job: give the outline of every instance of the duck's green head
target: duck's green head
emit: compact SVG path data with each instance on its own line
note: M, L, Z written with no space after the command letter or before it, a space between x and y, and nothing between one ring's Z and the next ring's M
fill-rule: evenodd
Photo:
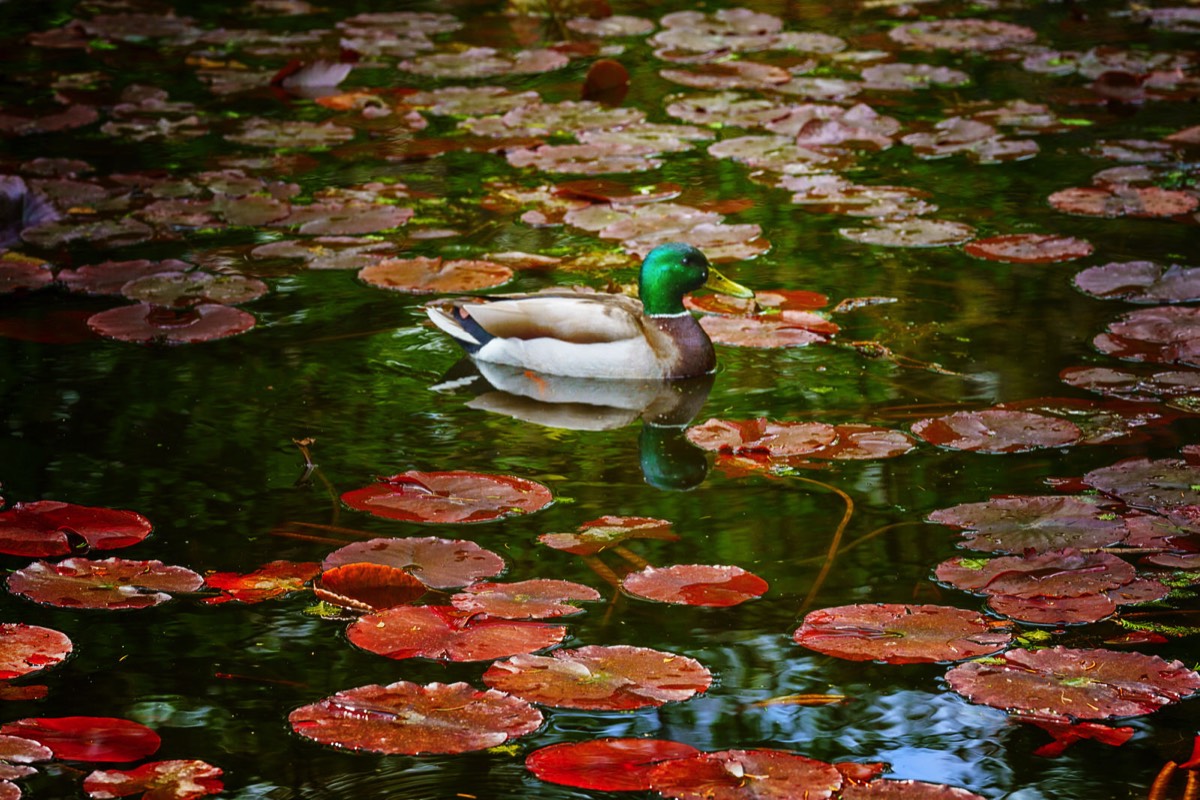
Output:
M751 290L724 277L711 266L703 253L694 246L683 243L669 243L658 246L649 252L642 263L639 279L639 293L645 312L651 315L671 315L684 313L682 298L686 293L704 286L720 293L748 299L754 296Z

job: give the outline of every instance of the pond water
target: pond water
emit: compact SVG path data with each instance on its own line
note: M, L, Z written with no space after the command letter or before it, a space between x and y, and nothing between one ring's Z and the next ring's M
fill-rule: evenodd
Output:
M1105 397L1059 379L1066 368L1105 367L1147 374L1197 363L1185 329L1175 365L1140 365L1097 350L1092 339L1139 305L1085 294L1072 281L1081 269L1131 260L1200 267L1195 211L1197 146L1163 140L1197 121L1196 17L1137 14L1126 3L748 3L789 30L828 37L773 44L755 25L724 37L659 22L688 4L614 2L612 10L679 33L665 49L637 31L599 39L544 17L507 13L500 3L253 3L234 16L222 4L123 2L3 4L2 172L48 200L26 199L26 220L4 219L8 252L47 262L54 273L106 261L171 260L262 280L270 291L241 306L257 323L239 336L176 346L103 339L83 325L88 316L134 301L48 287L0 296L0 478L7 503L49 500L138 511L155 526L144 543L87 557L157 560L199 572L250 572L271 561L321 562L333 549L365 537L465 538L504 556L503 581L559 577L595 587L605 598L564 619L567 646L632 644L690 656L711 670L713 686L690 700L626 712L540 707L545 723L502 748L451 755L380 755L321 746L292 732L288 713L336 692L373 683L480 682L489 662L383 658L348 642L345 622L309 614L317 599L306 589L260 603L202 603L209 590L141 610L70 609L0 592L0 619L61 630L75 646L67 662L16 683L47 685L45 698L5 701L2 720L79 715L135 719L163 737L155 759L200 759L224 770L225 796L240 798L602 798L612 793L539 781L523 764L536 748L606 736L669 738L703 750L779 748L824 761L887 762L887 777L951 784L994 799L1143 797L1166 760L1186 760L1195 731L1195 699L1111 724L1133 728L1120 747L1084 739L1054 756L1034 754L1051 736L950 690L945 663L897 664L844 660L796 645L791 636L809 610L860 603L923 603L986 610L984 598L935 581L934 567L963 552L957 530L925 521L936 510L1001 495L1057 494L1048 479L1075 478L1128 457L1177 458L1198 432L1187 388L1096 420ZM357 267L385 256L469 259L513 251L557 257L620 253L616 266L519 266L502 291L633 282L638 246L573 224L536 224L522 213L548 205L512 192L589 177L509 163L504 153L465 143L461 114L440 114L394 90L496 85L553 103L578 99L590 66L601 57L619 61L631 74L621 109L640 109L652 123L692 124L666 111L683 100L712 112L711 139L605 178L633 186L678 183L677 203L724 213L723 241L700 240L726 275L756 290L803 290L826 295L824 331L807 347L718 346L719 371L694 397L693 425L712 419L867 424L911 435L918 420L1008 403L1054 409L1099 441L1000 454L935 445L913 435L911 451L889 458L734 463L632 413L587 416L591 430L562 427L561 409L505 406L421 309L433 295L384 290L359 279ZM460 470L525 477L548 486L556 501L544 510L466 526L388 520L345 506L341 494L406 471ZM864 106L897 122L895 131L812 142L825 164L757 149L739 160L709 153L711 143L769 134L707 95L731 91L785 113L787 105ZM1110 646L1197 664L1187 578L1162 605L1125 607L1095 624L1014 624L1025 646L1107 647L1140 618L1180 626L1165 642ZM734 564L768 582L764 596L729 608L657 603L622 593L608 581L645 564ZM536 539L610 514L668 519L679 540L643 539L597 556L615 575ZM340 86L306 94L367 93L331 109L269 82L290 59L338 58L339 40L354 38L362 57ZM985 136L944 134L937 144L957 151L932 159L899 139L1013 101L1042 104L1054 124L1001 125ZM1082 257L1037 264L972 257L962 242L1012 234L1051 234L1091 243ZM854 185L906 187L900 210L855 215L797 196L807 175L839 176ZM1008 22L1006 42L961 38L949 45L894 33L915 22L957 18ZM80 775L112 765L56 760L19 784L33 797L79 796ZM563 42L584 44L554 52L542 71L431 58L478 45L510 56ZM1099 184L1108 213L1064 213L1046 198L1121 166L1129 171ZM916 218L972 226L943 246L896 246L891 239ZM379 249L329 270L258 248L298 240L307 256L366 244ZM425 34L414 18L335 29L356 14L400 10L453 16ZM733 47L726 62L771 65L766 77L704 72L705 47ZM846 695L846 702L813 706L762 702L799 694ZM329 121L341 127L333 138L273 124ZM939 73L863 71L898 62L960 71ZM572 143L584 123L569 121L542 139ZM327 201L311 228L287 211ZM706 89L662 77L663 69L691 70ZM987 157L1016 141L1020 158ZM3 555L8 573L32 559ZM320 233L354 238L313 244Z

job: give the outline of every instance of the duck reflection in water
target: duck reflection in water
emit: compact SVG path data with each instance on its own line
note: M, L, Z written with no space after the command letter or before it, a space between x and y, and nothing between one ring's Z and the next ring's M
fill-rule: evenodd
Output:
M431 389L444 392L462 389L476 393L466 406L547 427L583 431L617 430L641 419L642 427L639 437L640 461L645 481L662 490L688 490L702 483L708 472L707 454L687 441L684 430L706 402L714 380L713 374L678 380L627 380L593 379L542 374L507 366L462 359Z

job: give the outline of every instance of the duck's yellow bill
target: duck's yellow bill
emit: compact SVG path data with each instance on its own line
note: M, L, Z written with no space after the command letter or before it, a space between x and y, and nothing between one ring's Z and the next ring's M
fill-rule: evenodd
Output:
M754 298L754 292L750 289L727 278L710 266L708 276L704 286L716 292L740 298Z

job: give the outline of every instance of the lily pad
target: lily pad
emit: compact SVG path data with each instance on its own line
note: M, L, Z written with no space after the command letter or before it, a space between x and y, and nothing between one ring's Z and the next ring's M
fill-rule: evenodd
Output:
M1077 273L1074 279L1075 286L1085 293L1104 299L1119 299L1136 303L1179 303L1200 300L1200 268L1189 268L1174 264L1165 267L1149 260L1128 262L1114 262L1089 268Z
M88 549L103 550L127 547L143 541L153 529L149 520L133 511L84 506L57 501L36 501L28 503L18 503L0 513L0 553L40 558L76 554Z
M1050 205L1060 211L1073 215L1112 218L1123 216L1140 217L1170 217L1188 214L1200 207L1200 198L1183 191L1151 187L1116 186L1111 188L1083 187L1064 189L1051 194L1048 199Z
M1200 309L1193 307L1159 306L1151 308L1140 309L1124 314L1108 325L1108 332L1097 335L1093 340L1093 345L1102 352L1125 360L1161 363L1177 363L1200 367Z
M359 648L393 659L420 657L448 661L485 661L534 651L552 646L561 642L567 631L566 627L536 622L507 620L492 620L461 612L450 606L395 606L375 613L362 616L347 629L347 638Z
M591 556L631 539L653 539L667 541L678 541L680 537L671 530L672 523L666 520L642 517L605 516L582 524L576 533L544 533L537 538L539 542L552 548L583 556Z
M800 347L829 341L828 336L837 331L839 327L820 315L807 311L785 311L777 313L746 316L725 316L711 315L700 318L700 324L712 341L729 346L763 348Z
M768 585L765 580L737 566L691 564L658 568L651 566L626 576L622 582L622 589L630 594L644 599L682 605L723 607L737 605L760 596L767 591Z
M1200 394L1200 372L1192 370L1171 370L1145 374L1134 373L1128 370L1103 367L1071 367L1062 371L1059 377L1065 384L1104 395L1130 400L1146 400L1180 398L1189 398Z
M834 443L837 439L836 427L825 423L774 421L763 418L742 421L714 419L688 429L686 434L689 441L706 450L735 453L761 453L766 455L784 457L810 454Z
M377 261L362 268L358 274L360 280L379 288L416 294L468 292L497 287L510 281L514 275L512 269L501 264L483 260L444 260L440 258L415 257L404 259L389 258Z
M142 561L114 558L102 560L71 558L54 563L37 561L9 575L7 581L8 590L41 604L67 608L118 609L146 608L172 600L171 592L196 592L204 584L201 576L185 567L166 565L156 560Z
M896 221L882 221L871 227L859 228L838 228L838 235L857 243L888 247L911 247L918 248L951 246L970 241L975 236L975 229L967 224L949 221L915 217Z
M220 591L219 595L204 599L206 603L215 604L233 601L244 603L256 603L305 589L305 583L319 574L320 566L317 562L296 562L285 560L275 560L247 574L231 572L214 572L205 576L205 584L209 587Z
M233 305L251 301L267 293L268 286L260 280L239 275L213 275L205 272L194 271L190 272L161 272L135 279L125 284L121 289L122 294L132 300L170 307L183 308L206 303Z
M962 504L933 512L927 517L928 521L965 529L961 546L973 550L1019 554L1033 551L1038 553L1065 548L1088 549L1107 547L1121 542L1127 534L1124 520L1118 517L1102 502L1088 496L1003 496L993 498L985 502Z
M409 471L378 480L370 486L344 493L341 499L347 506L382 517L401 521L446 524L485 522L538 511L551 504L554 499L548 488L539 483L515 476L456 471L430 472Z
M525 767L541 780L567 786L604 791L646 791L650 789L649 772L657 763L694 755L700 751L690 745L667 740L640 738L602 738L578 742L565 742L541 748L530 753L525 760Z
M1017 713L1027 713L1059 720L1085 719L1090 720L1144 715L1194 694L1200 687L1200 675L1178 662L1133 652L1118 652L1101 649L1074 649L1059 646L1040 650L1013 650L992 659L962 664L949 671L946 677L952 689L975 702Z
M224 771L200 760L171 760L147 763L131 770L96 770L83 779L83 789L92 800L106 800L141 793L143 798L152 800L189 800L223 792L224 785L220 778Z
M493 690L482 691L462 682L449 684L433 683L422 685L399 680L387 686L371 685L345 690L291 712L289 722L297 734L320 743L344 749L388 754L459 753L495 747L536 730L543 722L541 713L525 701Z
M576 614L584 611L573 601L594 601L602 599L598 591L585 585L565 580L551 579L535 579L511 583L487 582L472 584L451 598L451 602L458 610L470 613L481 613L493 617L507 619L541 619Z
M380 538L349 544L329 554L322 564L322 569L327 571L339 566L360 563L382 564L408 572L427 586L435 588L445 588L465 586L481 578L491 577L504 570L505 562L499 555L473 542L432 537L413 537L409 538Z
M184 309L174 309L148 303L139 303L134 305L120 306L94 314L86 321L90 329L104 337L134 343L190 344L215 340L243 333L253 328L256 321L252 315L234 307L210 303L204 303Z
M58 278L70 291L92 295L119 295L124 285L136 279L162 272L176 272L190 270L192 266L184 262L176 260L151 261L142 259L129 261L109 261L82 266L76 269L60 270Z
M73 650L73 644L68 636L54 629L21 623L0 623L0 680L8 680L55 666L63 661Z
M922 49L943 49L955 51L993 51L1030 44L1037 39L1037 32L1028 27L996 20L989 20L965 18L961 19L942 19L909 23L892 28L888 33L890 38L899 43Z
M1091 255L1095 248L1088 242L1077 238L1047 234L1011 234L975 240L966 245L963 251L972 256L987 260L1011 263L1031 264L1054 263L1073 260Z
M941 417L923 419L913 424L912 429L915 434L931 444L948 449L987 453L1018 453L1042 448L1067 446L1075 443L1083 435L1079 427L1067 420L1031 412L995 409L985 409L980 411L958 412Z
M1044 553L986 559L955 557L938 564L934 574L938 580L963 590L983 594L1025 598L1042 597L1067 598L1096 594L1128 584L1136 578L1136 571L1130 564L1107 552L1082 553L1069 548Z
M139 723L120 718L83 716L26 718L2 724L0 734L33 740L50 749L56 759L93 762L124 762L140 760L156 752L161 744L160 737L151 729Z
M968 610L934 605L858 604L810 611L792 637L796 643L825 654L853 661L871 660L894 664L958 661L994 653L1008 647L1012 634L998 628L993 620Z
M842 775L833 765L794 753L780 750L758 749L706 752L661 763L650 771L650 787L662 796L679 800L792 800L799 797L808 800L824 800L833 796L843 783Z
M839 796L840 800L985 800L981 796L965 789L944 784L938 784L915 780L877 779L864 784L849 784L844 787Z
M694 659L649 648L620 645L608 646L591 646L555 651L548 656L518 655L492 664L483 675L483 682L490 687L544 705L592 710L629 710L660 706L668 702L684 701L710 688L712 677L708 670Z
M333 567L322 572L313 588L315 596L322 601L357 610L371 612L412 603L426 593L428 587L404 569L383 564L364 562L354 562Z
M1200 505L1200 468L1181 459L1163 459L1131 458L1086 473L1083 477L1085 483L1134 507L1163 512Z

